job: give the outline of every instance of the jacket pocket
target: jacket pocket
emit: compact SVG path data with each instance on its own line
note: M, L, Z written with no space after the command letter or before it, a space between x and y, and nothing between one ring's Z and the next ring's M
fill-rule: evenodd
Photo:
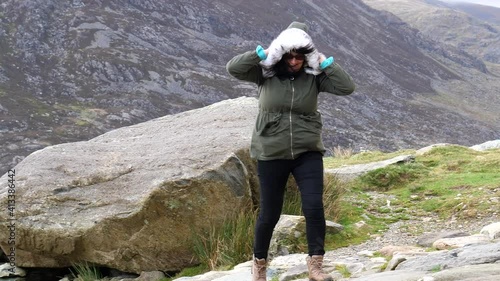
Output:
M322 129L321 113L317 112L313 112L315 113L307 114L300 114L299 116L300 120L302 120L305 127L313 132L317 133L321 133Z
M262 136L269 136L277 134L282 131L280 128L282 116L282 112L263 112L258 115L256 123L256 131L257 135Z

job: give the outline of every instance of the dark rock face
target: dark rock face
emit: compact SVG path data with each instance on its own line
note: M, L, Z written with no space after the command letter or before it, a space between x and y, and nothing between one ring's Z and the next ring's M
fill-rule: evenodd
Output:
M499 131L497 85L481 60L461 51L424 38L418 32L391 14L374 10L359 1L335 1L293 2L281 0L273 1L189 1L45 0L5 0L0 5L0 121L0 174L4 173L31 152L53 144L89 139L110 130L159 117L209 105L219 101L244 95L255 96L255 86L236 81L225 72L225 64L233 55L255 48L258 44L266 46L293 20L306 21L310 26L310 33L320 51L335 58L355 79L357 90L352 96L338 97L322 94L320 107L325 120L324 142L328 148L338 145L356 148L389 150L446 142L469 145L497 138ZM487 101L485 107L473 107L475 100ZM466 101L456 107L457 100Z

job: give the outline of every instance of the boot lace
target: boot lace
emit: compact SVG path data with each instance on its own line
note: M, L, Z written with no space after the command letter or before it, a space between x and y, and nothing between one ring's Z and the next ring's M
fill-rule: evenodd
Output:
M266 280L266 276L267 262L264 260L263 264L262 261L256 259L254 260L254 264L252 267L252 274L257 277L258 280ZM256 272L253 271L255 270Z
M265 280L266 276L266 264L260 264L256 263L255 268L257 270L256 274L257 274L259 278L264 278Z
M321 275L325 274L322 269L323 262L320 260L315 259L311 258L312 270L315 275Z

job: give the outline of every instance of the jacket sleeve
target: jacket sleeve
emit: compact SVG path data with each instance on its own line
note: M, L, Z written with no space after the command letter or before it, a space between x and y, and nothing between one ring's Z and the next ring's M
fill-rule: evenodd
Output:
M262 70L259 64L261 60L255 51L249 51L242 54L238 55L234 57L226 64L226 68L229 74L237 79L245 81L252 82L259 84L263 81L263 77Z
M323 73L317 76L318 87L320 92L326 92L337 95L348 95L355 91L355 85L350 75L341 68L337 63L333 63L333 64L325 68Z

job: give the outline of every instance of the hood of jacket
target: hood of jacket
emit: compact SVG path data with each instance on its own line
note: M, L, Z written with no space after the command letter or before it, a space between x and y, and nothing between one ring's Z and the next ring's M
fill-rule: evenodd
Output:
M293 21L295 22L293 22L286 28L288 29L293 28L297 28L303 30L304 32L308 32L308 26L304 23Z
M317 50L311 38L308 34L308 27L305 23L293 22L273 40L268 49L269 53L266 59L260 62L263 70L263 76L267 78L274 76L275 73L272 67L281 60L283 55L295 49L306 47L313 51L306 55L306 59L304 67L306 73L317 75L321 73L319 59L320 61L320 54Z

